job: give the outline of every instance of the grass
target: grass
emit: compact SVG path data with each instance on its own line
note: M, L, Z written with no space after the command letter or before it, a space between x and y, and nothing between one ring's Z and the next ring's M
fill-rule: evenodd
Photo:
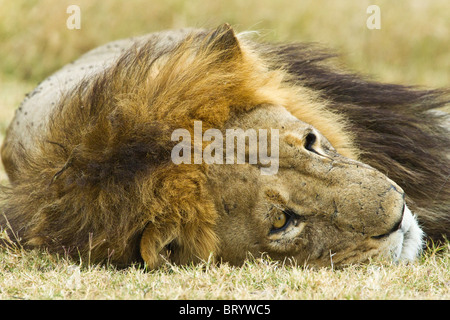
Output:
M354 1L312 0L295 1L289 0L210 1L156 0L150 2L143 0L126 1L50 0L0 0L0 91L0 142L18 105L26 93L31 90L48 75L86 51L108 41L163 29L189 26L200 27L213 27L225 22L231 23L237 31L258 30L262 39L269 41L315 41L327 44L342 53L340 61L351 69L368 74L380 81L435 87L448 87L450 82L450 52L447 47L450 30L450 2L443 0ZM234 267L227 264L215 265L210 262L188 266L167 265L157 271L148 271L137 266L119 270L111 266L81 266L79 262L40 251L26 251L20 248L0 248L0 299L450 299L450 247L448 243L427 249L419 261L410 265L396 265L384 262L379 262L337 270L326 268L315 270L309 268L288 266L265 259L255 259L240 267ZM67 30L66 25L66 7L71 4L77 4L81 7L82 21L81 30ZM376 3L381 9L381 30L367 30L366 25L366 7ZM0 163L0 182L6 184L6 176Z
M400 0L396 1L382 0L373 1L347 0L342 1L324 0L304 0L300 1L282 0L247 0L212 1L196 0L154 0L150 3L145 0L121 1L55 0L0 0L0 39L2 46L0 65L0 73L9 78L37 82L86 51L108 41L164 29L190 26L197 27L214 27L224 22L229 22L239 31L258 30L262 38L269 41L315 41L324 43L342 52L342 60L353 69L376 76L379 80L431 86L449 86L450 53L447 47L450 22L448 15L450 4L447 0ZM67 15L66 8L72 4L78 4L81 10L81 30L69 30L66 26ZM377 4L381 11L381 30L369 30L366 26L367 15L366 10L370 4Z
M119 270L111 266L82 266L78 262L37 250L27 251L17 248L0 250L0 299L240 299L245 300L264 299L450 299L450 244L429 248L420 260L412 265L393 264L385 262L376 262L366 265L356 265L337 270L331 268L311 269L306 267L290 266L264 258L250 260L241 267L236 267L225 264L216 265L210 262L204 262L197 265L180 266L169 264L158 270L148 271L141 267L135 266Z

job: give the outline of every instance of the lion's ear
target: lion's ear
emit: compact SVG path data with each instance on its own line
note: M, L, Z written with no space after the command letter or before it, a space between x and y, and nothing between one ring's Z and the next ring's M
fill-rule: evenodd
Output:
M235 58L241 54L239 42L230 24L224 23L214 30L209 36L207 43L207 49L212 51L216 51L220 52L221 57L227 59Z
M212 221L196 221L192 223L177 223L173 221L165 224L158 224L148 223L142 234L140 242L140 253L142 258L150 270L157 268L166 262L183 264L191 262L205 261L209 259L210 255L216 253L218 240L214 231Z
M156 228L150 223L145 228L140 241L140 253L142 258L148 266L149 269L154 269L161 265L164 261L164 257L168 260L171 259L167 256L167 252L164 252L165 247L173 241L177 236L179 232L175 226L171 226L169 225L164 228Z

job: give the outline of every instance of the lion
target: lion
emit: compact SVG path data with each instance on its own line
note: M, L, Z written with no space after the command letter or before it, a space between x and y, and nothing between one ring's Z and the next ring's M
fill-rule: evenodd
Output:
M408 262L416 259L427 240L438 241L450 235L450 191L448 187L450 139L444 113L435 111L448 103L448 91L379 83L341 69L331 60L335 55L315 44L296 43L282 44L257 41L248 32L236 33L228 23L213 29L192 29L170 30L113 42L90 51L49 77L24 99L9 127L1 151L2 159L10 184L2 188L0 224L12 239L26 248L42 248L93 263L109 262L120 267L142 262L151 270L168 262L178 264L195 263L212 259L238 266L251 257L266 255L273 259L311 266L343 266L383 259ZM182 128L194 136L194 122L201 122L202 134L214 128L218 132L239 128L238 135L245 141L248 130L277 130L278 141L269 145L277 148L277 173L261 174L264 162L234 164L197 162L173 163L172 154L180 140L172 139L173 131ZM209 143L191 146L205 151ZM253 150L246 145L246 160Z

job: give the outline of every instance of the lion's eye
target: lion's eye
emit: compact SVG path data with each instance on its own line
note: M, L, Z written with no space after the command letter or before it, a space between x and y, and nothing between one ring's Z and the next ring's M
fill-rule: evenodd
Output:
M280 231L285 229L292 219L291 215L290 215L285 211L280 211L275 217L272 225L272 229L271 232L275 232Z
M288 209L284 209L284 210L277 211L277 212L274 216L272 223L272 227L269 234L273 234L285 230L290 224L299 219L299 215L298 217L292 210Z
M288 219L287 218L286 214L284 212L280 212L275 218L273 224L273 228L275 229L279 229L283 227L286 223Z

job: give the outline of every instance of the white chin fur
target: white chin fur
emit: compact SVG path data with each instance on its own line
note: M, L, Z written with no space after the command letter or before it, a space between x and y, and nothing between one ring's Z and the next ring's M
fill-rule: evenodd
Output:
M395 255L395 260L400 261L412 261L416 259L420 254L424 244L424 233L419 226L417 221L415 217L409 209L405 206L404 216L402 221L400 230L398 232L402 234L403 241Z

